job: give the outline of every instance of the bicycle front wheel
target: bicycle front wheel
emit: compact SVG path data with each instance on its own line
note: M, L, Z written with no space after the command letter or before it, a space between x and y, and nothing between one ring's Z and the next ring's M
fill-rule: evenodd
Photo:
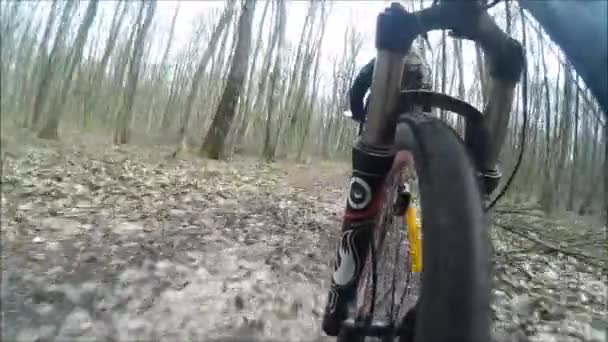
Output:
M412 151L418 182L422 217L423 245L422 250L424 267L420 287L420 293L415 313L414 341L458 341L481 342L490 341L490 320L491 276L490 243L486 219L483 209L481 194L475 176L475 172L464 145L456 132L440 120L423 113L414 112L401 115L397 126L396 141L398 148Z
M481 342L490 341L490 305L491 287L489 241L480 193L473 168L463 144L456 132L439 120L421 113L414 112L401 115L396 132L396 148L398 152L391 168L381 185L376 202L378 210L369 228L374 228L369 237L369 252L363 263L356 299L357 303L354 319L345 323L337 341L362 341L369 336L380 337L383 342L393 342L399 336L399 342L423 341L427 342L460 341ZM395 207L399 186L403 181L400 171L408 158L415 167L420 207L422 214L422 272L420 280L412 273L410 247L403 217Z

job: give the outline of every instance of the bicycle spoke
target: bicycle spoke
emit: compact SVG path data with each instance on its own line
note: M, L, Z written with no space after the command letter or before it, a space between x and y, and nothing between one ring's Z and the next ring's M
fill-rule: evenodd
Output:
M371 274L372 276L372 289L371 304L370 313L372 320L374 315L375 309L377 286L377 281L378 277L377 276L376 247L374 242L372 242L371 245L371 256L372 264L371 262L372 270Z
M408 251L407 233L402 215L398 215L397 202L400 194L399 186L401 178L395 167L387 176L380 194L382 203L380 204L369 247L368 257L362 273L361 284L357 291L358 297L354 324L359 324L362 329L376 329L383 325L387 327L385 338L396 337L397 331L403 315L402 308L406 296L411 293L409 284L411 277L410 263Z
M402 305L403 305L405 299L410 293L412 278L412 274L409 272L406 273L406 278L405 283L407 284L405 289L404 290L398 303L398 310L400 310Z
M395 294L397 286L397 271L395 268L393 271L393 278L391 290L391 302L390 309L391 307L390 313L391 321L392 319L396 319L398 318L394 315L395 303ZM399 254L401 247L401 245L400 240L398 244L397 242L397 248L395 254L394 267L399 264ZM399 315L399 311L397 309L397 316ZM398 230L396 234L399 234ZM406 283L406 287L407 289L407 285Z

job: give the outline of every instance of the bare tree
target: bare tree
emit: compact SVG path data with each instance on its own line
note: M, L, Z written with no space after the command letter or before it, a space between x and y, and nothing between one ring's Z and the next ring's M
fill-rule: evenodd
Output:
M441 87L440 91L445 94L446 90L447 70L447 61L447 55L446 50L447 46L446 37L447 34L445 30L442 31L441 50ZM446 120L446 112L443 110L440 111L440 116L442 120Z
M200 86L201 81L208 63L215 50L219 38L221 34L225 29L231 18L234 12L234 1L229 1L212 33L208 45L197 66L192 79L192 83L186 101L186 108L181 122L179 131L180 145L176 154L183 150L187 149L186 142L186 128L189 122L194 102Z
M458 97L463 100L465 100L466 94L465 95L464 74L463 62L462 51L462 40L453 40L454 48L456 59L457 68L459 77L458 90ZM460 134L464 134L464 119L460 116L458 116L457 120L457 130Z
M269 96L268 91L268 83L272 75L271 68L273 59L272 59L274 51L276 50L280 31L271 27L268 31L268 38L269 44L261 66L260 82L255 93L255 98L251 101L250 106L247 110L249 116L253 113L258 114L262 114L264 108L265 100ZM274 27L278 27L278 22L281 11L280 7L281 5L280 1L274 1L272 2L278 6L273 6L274 11L274 20L270 20L271 23L274 23ZM237 139L237 145L241 145L242 140L247 133L250 126L253 120L250 119L245 122L241 133Z
M18 19L22 4L17 2L3 4L5 5L0 8L0 20L2 21L0 24L0 37L3 47L0 53L0 75L2 76L0 79L0 102L2 105L3 112L6 112L8 104L8 82L11 72L10 64L18 50L3 48L7 45L11 46L15 44L16 32L21 23Z
M100 84L106 71L109 60L111 55L114 50L121 26L128 9L127 2L117 2L110 28L108 36L106 40L105 48L100 62L97 67L92 80L86 91L85 99L83 124L86 128L92 110L94 110L98 100L97 99L101 96L91 96L94 88Z
M303 98L303 92L306 88L302 85L307 83L311 68L305 67L306 59L310 60L310 48L313 41L312 34L316 19L316 11L318 2L314 1L309 3L309 9L302 29L294 62L290 75L286 82L287 88L287 94L283 98L280 105L282 115L278 117L278 130L276 138L271 148L273 157L276 155L279 144L284 144L283 137L285 133L288 123L293 125L295 115L300 109ZM309 60L307 65L311 65Z
M601 162L599 160L599 152L598 154L600 120L596 120L593 125L592 132L589 137L590 139L588 149L588 155L585 167L588 171L589 179L598 179L597 176L596 171ZM587 182L584 197L579 209L579 214L584 215L589 214L593 212L594 196L599 190L597 186L594 182ZM593 109L598 111L600 109Z
M28 113L30 112L28 96L27 97L28 89L35 75L33 71L39 64L40 57L46 55L46 51L36 56L35 51L38 25L42 21L38 19L39 3L35 3L31 14L29 15L23 32L19 38L19 42L16 48L15 57L19 59L20 63L15 66L14 72L15 74L13 83L7 81L12 78L7 77L6 71L2 71L2 84L0 84L0 104L4 111L18 111L21 117L18 120L18 125L24 128L28 126ZM51 12L57 8L56 3L52 3ZM9 87L12 92L10 96L4 95L9 91ZM7 43L3 40L5 47ZM8 51L13 49L4 49Z
M482 102L483 104L487 103L488 98L488 94L490 86L486 71L485 60L480 47L476 42L475 46L476 52L476 62L478 70L479 79L480 87L482 98Z
M206 137L201 148L201 153L206 156L213 159L219 159L222 155L224 149L225 139L229 132L235 113L236 105L242 89L247 70L247 62L250 54L252 21L255 8L255 0L246 0L243 6L242 12L239 19L238 30L238 40L236 44L235 53L227 80L226 85L213 120Z
M562 105L560 118L561 124L558 140L560 142L559 151L557 158L557 162L553 190L555 193L559 194L562 189L562 177L564 169L566 165L566 159L570 152L571 118L571 92L573 81L569 70L564 71L565 76L563 81L564 85L563 90ZM551 207L558 207L561 203L557 200L561 196L552 196L557 202Z
M573 152L572 155L571 178L570 179L570 188L568 197L567 210L572 211L574 207L574 202L575 194L577 187L577 176L578 172L574 166L578 163L578 148L579 114L579 109L580 89L576 87L575 97L574 114L574 139L572 147ZM578 83L578 76L575 82Z
M134 43L132 55L129 64L127 83L118 112L114 136L114 144L126 144L129 140L129 127L133 113L132 112L142 60L144 41L154 15L156 7L156 0L142 3L142 11L144 4L148 4L145 18L142 24L138 24L136 37Z
M270 161L274 158L272 144L272 127L275 108L278 103L278 87L283 56L282 57L285 40L286 12L284 0L279 0L279 7L276 19L276 28L273 37L273 46L270 50L274 50L275 46L277 47L276 57L274 62L274 66L270 75L270 89L268 93L268 102L263 149L263 154L266 160Z
M257 37L255 40L255 47L253 53L252 60L246 80L246 89L244 98L239 103L238 113L236 118L237 126L235 130L233 130L230 147L231 151L236 147L235 145L240 144L244 135L247 122L248 122L247 114L249 114L252 95L252 89L257 88L254 82L254 73L256 70L257 62L260 49L263 43L262 38L263 29L259 29ZM271 4L272 0L267 0L265 4L260 22L260 27L262 28L265 22L267 11Z
M31 121L31 126L35 128L39 124L43 110L44 110L54 73L54 69L59 63L60 53L63 49L65 42L65 37L68 31L72 17L72 11L76 2L73 0L69 0L64 3L63 12L60 19L59 27L56 33L52 49L49 55L43 63L40 71L41 73L40 80L34 102L34 108Z
M115 88L119 91L118 97L118 110L122 104L122 90L125 85L125 77L133 51L135 39L142 21L144 20L145 10L145 4L141 1L137 9L137 14L134 21L131 26L127 40L121 42L122 44L118 46L118 56L114 57L113 83ZM136 2L127 4L137 4ZM142 48L143 50L143 43Z
M603 193L604 200L604 204L605 226L608 234L608 121L604 125L604 162L603 166L604 182L604 195Z
M98 0L90 0L86 10L85 16L80 26L69 58L65 66L64 71L65 76L60 94L55 98L48 113L46 122L38 134L38 138L53 139L58 139L58 128L60 117L63 112L67 96L71 88L74 72L79 65L82 57L83 49L87 39L90 28L97 12L98 4Z
M329 11L326 11L326 3L324 0L321 5L321 22L315 46L311 54L314 56L314 68L311 86L311 93L307 108L305 110L305 118L302 123L303 127L303 131L298 148L297 159L301 160L305 145L307 139L310 131L313 114L317 102L320 82L319 70L321 51L321 44L323 40L325 32L327 20L327 15Z
M175 28L176 25L181 3L178 2L174 11L169 32L160 64L154 77L152 88L151 90L154 95L160 92L169 70L168 59L174 38ZM147 127L149 132L153 119L153 115L152 110L157 107L157 104L161 101L162 97L155 97L150 100L152 101L147 101L148 105L146 110L146 114L148 121Z
M176 100L177 94L183 74L185 67L184 57L178 59L178 61L173 65L171 75L172 73L171 81L169 89L168 97L164 106L164 109L161 117L160 124L161 131L165 134L169 132L169 128L171 124L170 119L170 115L171 109L174 104Z
M543 175L543 185L541 203L546 211L552 210L552 205L553 201L552 196L553 194L551 188L552 187L551 176L551 104L549 84L547 73L547 66L546 66L544 50L541 43L540 56L542 63L544 74L543 81L545 97L545 152L544 159L545 163Z

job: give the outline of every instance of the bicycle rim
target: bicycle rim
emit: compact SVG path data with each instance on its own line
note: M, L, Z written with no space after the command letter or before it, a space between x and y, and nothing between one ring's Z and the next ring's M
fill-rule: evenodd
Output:
M383 188L382 208L378 214L374 227L374 231L369 254L363 269L357 297L356 319L362 321L381 321L396 328L407 311L416 303L419 276L411 272L411 262L406 228L403 214L395 212L395 205L398 194L398 185L403 183L402 171L404 166L403 151L397 154L391 170L387 176ZM392 341L393 337L388 336L385 340Z

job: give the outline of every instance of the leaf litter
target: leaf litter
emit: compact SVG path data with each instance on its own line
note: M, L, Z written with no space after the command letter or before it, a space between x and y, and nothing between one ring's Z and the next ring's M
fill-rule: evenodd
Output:
M228 162L166 159L170 149L78 143L69 145L20 147L20 153L2 155L2 340L35 341L97 340L118 341L227 340L331 341L321 333L320 323L329 277L330 264L338 235L348 175L348 167L338 163L299 165L288 163L267 164L245 158ZM598 269L567 256L536 249L518 237L495 228L496 280L494 307L495 335L496 341L589 341L592 318L606 319L607 286ZM523 220L512 215L498 214L498 222Z

